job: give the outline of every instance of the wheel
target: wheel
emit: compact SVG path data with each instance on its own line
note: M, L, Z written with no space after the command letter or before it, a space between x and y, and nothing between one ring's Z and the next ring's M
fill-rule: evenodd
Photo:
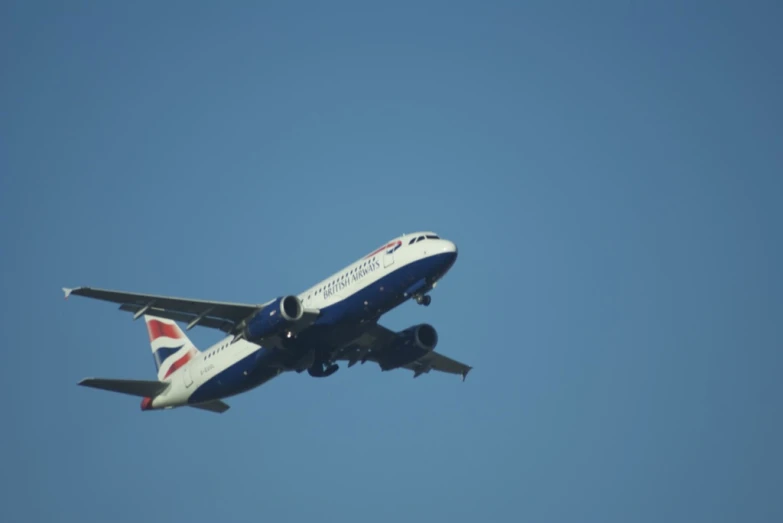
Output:
M314 365L308 369L308 372L311 377L324 377L323 365L317 364L319 365Z
M431 302L431 297L428 295L417 295L415 299L418 304L428 306Z
M324 369L324 376L322 377L327 377L333 374L338 370L339 370L339 365L335 364L331 364Z
M315 364L308 369L308 372L310 376L319 378L323 377L327 377L335 373L339 369L339 365L332 363L327 365L323 361Z

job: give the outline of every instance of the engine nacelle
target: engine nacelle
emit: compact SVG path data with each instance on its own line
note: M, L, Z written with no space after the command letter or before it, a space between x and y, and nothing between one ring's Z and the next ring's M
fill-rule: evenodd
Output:
M264 339L281 333L288 328L301 319L304 313L304 309L299 299L296 296L290 295L288 296L280 297L265 307L248 321L244 330L245 338L249 341Z
M438 337L436 329L428 324L421 324L409 328L396 334L397 340L390 346L377 355L379 365L381 366L382 370L389 370L409 364L417 360L436 348L438 341Z
M437 330L429 324L420 324L407 329L398 333L399 342L397 347L402 347L411 345L421 350L428 352L432 351L437 346L438 340Z

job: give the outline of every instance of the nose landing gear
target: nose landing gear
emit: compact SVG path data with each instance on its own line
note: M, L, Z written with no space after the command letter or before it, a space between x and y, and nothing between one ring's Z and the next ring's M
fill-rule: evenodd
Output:
M427 295L417 295L415 299L418 304L425 306L429 306L431 302L431 296Z

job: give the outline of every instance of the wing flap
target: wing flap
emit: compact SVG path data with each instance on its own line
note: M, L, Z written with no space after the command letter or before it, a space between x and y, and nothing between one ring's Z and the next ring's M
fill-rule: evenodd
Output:
M179 311L161 309L156 307L149 307L145 312L151 315L189 324L198 318L198 315ZM237 325L232 321L221 318L217 318L209 316L202 316L197 323L199 326L217 329L225 332L229 332ZM137 313L145 307L135 304L124 304L119 307L120 310Z
M99 389L141 397L155 397L166 389L170 383L156 381L136 380L116 379L94 378L85 378L78 383L78 385Z

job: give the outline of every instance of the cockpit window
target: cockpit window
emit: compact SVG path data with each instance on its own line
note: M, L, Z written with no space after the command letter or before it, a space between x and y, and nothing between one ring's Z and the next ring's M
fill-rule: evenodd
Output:
M426 238L429 239L438 239L440 238L436 235L426 235Z
M418 242L423 240L425 239L424 236L419 236L421 237L418 237L416 241Z

